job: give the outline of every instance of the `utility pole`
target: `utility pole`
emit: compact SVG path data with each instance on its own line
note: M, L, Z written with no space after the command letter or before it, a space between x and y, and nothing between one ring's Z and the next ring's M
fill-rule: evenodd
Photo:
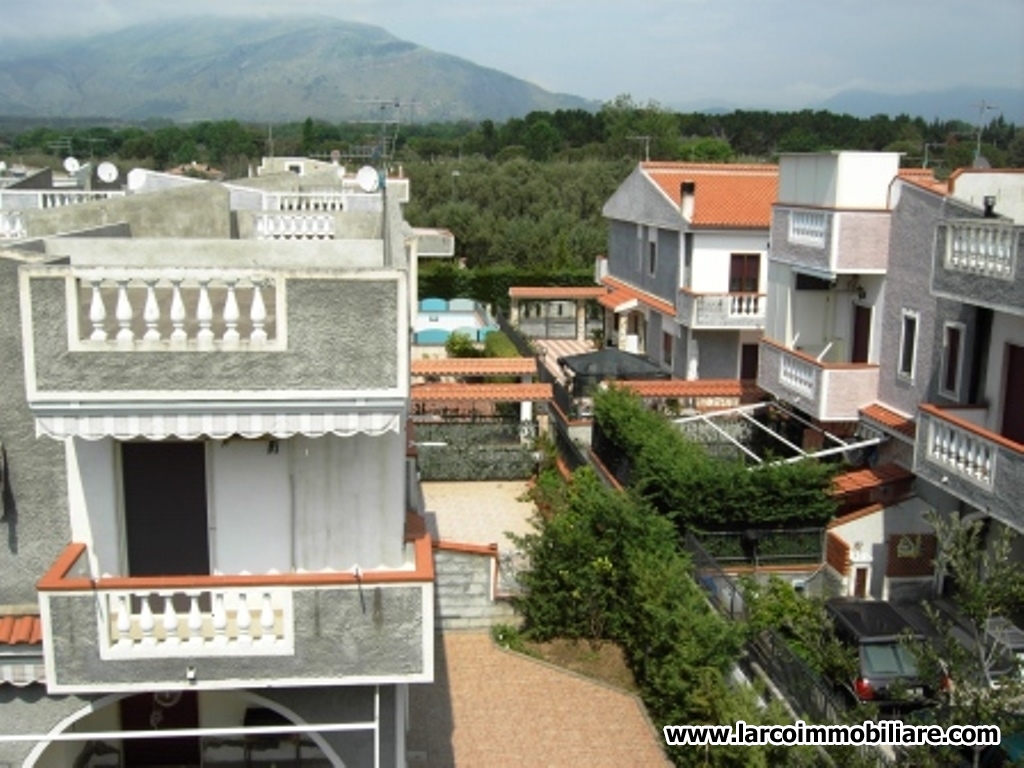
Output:
M1000 108L996 105L988 104L984 99L979 102L971 105L978 108L979 113L976 143L976 149L974 157L975 166L981 156L981 144L984 120L984 116L987 111L994 111Z

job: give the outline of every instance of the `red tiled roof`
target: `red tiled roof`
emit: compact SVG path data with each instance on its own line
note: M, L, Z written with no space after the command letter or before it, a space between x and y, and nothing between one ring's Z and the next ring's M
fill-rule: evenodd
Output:
M901 168L898 172L898 178L937 193L945 195L949 190L947 182L937 180L934 175L932 169Z
M36 615L5 615L0 617L0 645L20 645L24 644L35 645L42 644L42 633L40 617Z
M738 398L762 395L762 392L753 382L735 379L704 379L692 380L670 379L668 380L635 380L618 382L618 385L631 390L641 397L673 397L677 398L696 397L712 397L718 398L733 397Z
M595 299L607 293L608 289L602 286L593 286L513 286L509 288L509 297L514 298L543 299Z
M878 403L875 403L860 410L860 415L870 421L913 440L916 438L916 425L913 419L890 409Z
M550 400L553 396L552 385L544 383L481 384L425 384L412 387L410 393L413 402L436 401L469 401L514 402Z
M666 315L674 317L676 312L674 305L662 299L635 288L615 278L605 277L601 282L606 286L611 289L611 293L602 296L597 300L601 305L613 311L624 303L635 300Z
M851 471L838 476L833 481L834 494L838 495L876 488L886 485L913 479L913 473L895 464L886 464L869 468Z
M411 364L411 375L430 375L473 376L496 375L536 375L536 360L532 358L519 357L517 358L451 358L414 360Z
M711 164L651 162L641 164L641 169L678 208L682 206L681 185L684 181L695 184L692 226L722 228L768 228L771 222L772 208L778 193L778 166L749 164Z

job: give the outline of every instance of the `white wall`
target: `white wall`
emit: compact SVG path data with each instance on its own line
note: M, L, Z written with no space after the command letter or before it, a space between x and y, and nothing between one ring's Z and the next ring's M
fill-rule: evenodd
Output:
M267 451L272 444L267 440L212 441L207 449L210 472L208 488L212 567L214 573L265 573L272 570L287 572L292 568L291 500L287 441L276 441L277 453Z
M780 160L778 203L842 209L881 210L887 209L889 186L899 169L899 154L890 152L829 152L823 153L783 155Z
M405 482L404 464L405 448L401 434L388 433L378 437L359 435L349 438L330 436L319 438L296 437L291 442L291 471L293 482L295 568L305 570L359 566L366 571L383 566L395 567L401 564L403 548Z
M767 295L765 331L763 336L783 344L788 344L791 339L792 299L794 279L792 269L787 265L774 261L769 261L768 267L766 289Z
M996 198L995 214L1011 217L1018 224L1024 224L1024 172L972 171L958 174L953 180L952 196L966 202L980 209L984 207L984 197L993 194Z
M92 441L72 437L65 442L65 453L67 465L68 495L72 540L87 544L92 574L120 575L124 572L121 567L118 485L119 472L116 467L116 443L111 437Z
M691 275L691 291L698 293L725 293L729 291L729 278L732 253L760 253L761 257L759 283L762 293L766 292L768 262L767 249L769 234L766 229L753 232L695 233Z
M1024 347L1024 318L997 312L994 313L986 382L986 398L990 405L987 412L987 420L985 427L989 430L997 433L1001 431L1005 394L1004 369L1007 343ZM1021 392L1014 396L1022 396Z

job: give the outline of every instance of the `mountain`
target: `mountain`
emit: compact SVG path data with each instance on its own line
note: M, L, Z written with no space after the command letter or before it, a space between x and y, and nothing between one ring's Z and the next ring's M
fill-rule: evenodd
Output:
M821 110L863 118L884 114L894 117L903 113L930 121L937 118L942 121L958 119L976 126L979 116L978 104L996 105L997 109L986 111L984 122L988 122L1001 113L1007 121L1020 125L1024 122L1024 89L1001 89L962 86L936 91L923 91L897 95L863 90L844 90L825 100L798 106L781 107L764 104L740 104L722 99L704 99L672 104L671 108L681 112L698 112L706 114L728 113L738 110L780 112L797 112L806 109Z
M820 103L816 108L838 113L847 113L856 117L867 118L877 114L887 114L893 116L904 113L914 117L919 116L928 121L938 118L942 120L961 120L974 125L979 121L979 104L994 105L995 110L987 110L983 119L986 124L1001 113L1007 121L1019 125L1024 123L1024 89L988 88L961 86L942 90L910 93L898 95L856 90L843 91Z
M14 116L105 116L135 120L156 117L178 121L229 118L251 121L296 121L306 116L335 121L380 117L379 100L397 101L411 110L416 122L520 117L534 110L595 109L598 105L575 96L551 93L510 75L404 41L378 27L324 18L250 20L209 17L145 24L89 38L7 46L0 53L0 114Z

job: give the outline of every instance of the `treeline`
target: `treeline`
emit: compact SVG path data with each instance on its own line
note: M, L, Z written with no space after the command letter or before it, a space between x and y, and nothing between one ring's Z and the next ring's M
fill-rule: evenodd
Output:
M823 111L772 112L739 110L725 114L675 113L654 103L640 104L623 95L594 112L577 109L535 112L500 123L493 121L396 125L336 124L312 120L271 126L240 123L236 120L206 121L181 126L158 121L127 125L98 119L91 127L80 122L40 119L33 125L24 118L0 118L0 151L7 144L8 154L31 153L61 157L66 154L100 155L134 161L149 161L156 169L193 161L238 165L238 158L253 159L267 154L328 156L335 149L347 156L369 157L383 145L384 153L400 162L477 156L500 161L521 157L533 160L693 160L725 162L740 159L770 160L782 152L838 149L904 151L905 165L928 165L943 173L972 163L977 143L977 127L961 121L926 120L922 117L877 115L866 119ZM982 130L982 152L994 167L1024 166L1024 131L999 115Z

